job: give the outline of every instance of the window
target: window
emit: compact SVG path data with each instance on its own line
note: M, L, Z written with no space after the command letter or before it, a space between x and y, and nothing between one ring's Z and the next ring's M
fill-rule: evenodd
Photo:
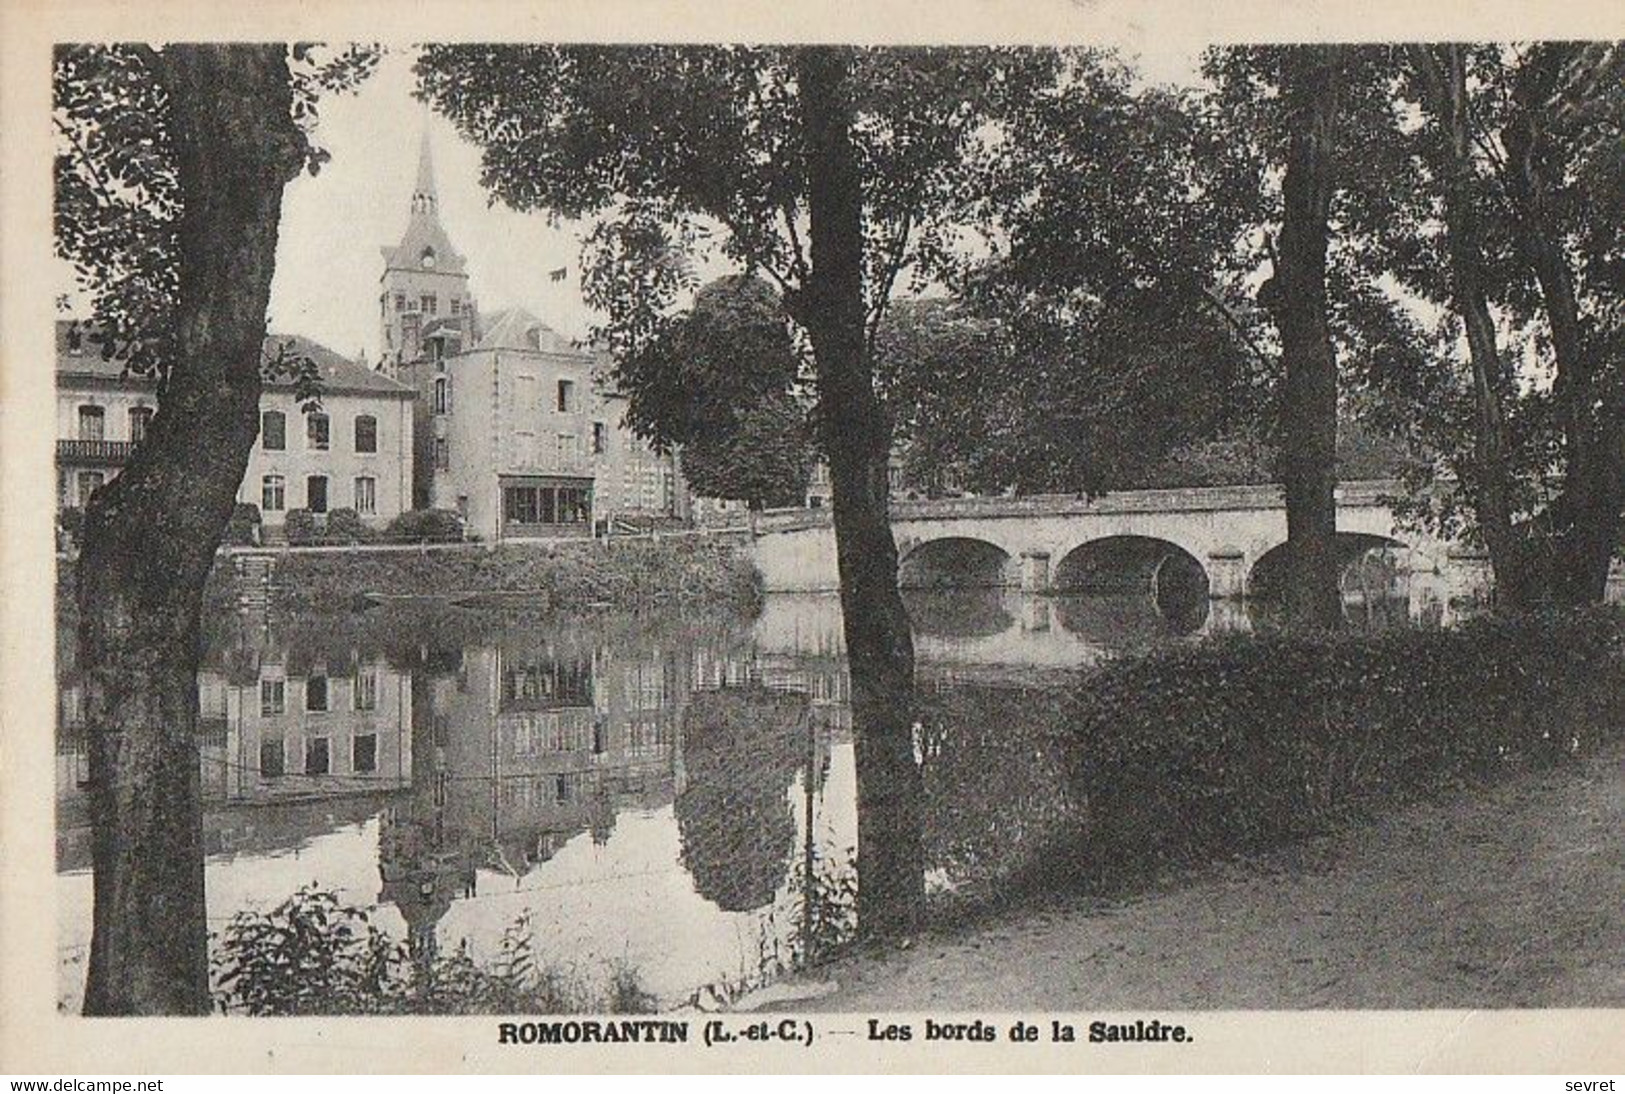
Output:
M370 670L362 670L357 673L354 681L353 698L353 708L358 711L369 711L377 709L378 679L376 673Z
M420 264L423 268L428 269L434 268L436 260L436 256L432 247L425 247L421 253L420 258Z
M78 432L80 440L90 440L99 441L104 439L104 411L100 406L92 405L85 405L78 408Z
M450 463L449 458L449 441L445 438L436 438L434 442L434 467L438 470L449 470Z
M128 416L129 426L129 438L132 443L139 443L145 439L154 414L153 408L142 406L130 408Z
M267 411L262 414L261 438L263 449L270 451L285 451L286 443L285 416L281 411Z
M377 453L377 421L372 415L360 415L355 418L354 425L354 444L356 453L369 454Z
M276 778L285 775L285 766L284 743L280 737L262 739L260 743L260 775L265 778Z
M269 474L262 477L262 489L261 510L268 512L282 512L286 506L285 481L282 475Z
M308 476L307 480L306 497L306 508L313 513L326 513L328 509L328 480L326 476Z
M556 439L559 468L568 469L576 463L579 453L579 438L573 434L558 434Z
M462 302L458 297L451 298L449 307L450 311L450 315L454 317L459 316L462 312Z
M329 709L328 702L328 678L324 675L312 675L305 680L305 709L309 712L325 712Z
M357 774L371 774L377 770L377 738L375 734L357 735L352 742L352 771Z
M330 423L327 414L312 413L307 416L307 449L313 450L324 451L330 447Z
M593 422L593 446L592 450L594 455L604 455L608 449L608 436L607 425L602 422Z
M557 382L557 410L562 413L572 412L574 408L574 382L562 379Z
M359 515L376 515L376 481L373 477L363 476L354 479L354 507Z
M423 314L429 316L434 316L437 312L437 297L433 294L423 294L420 299L420 308Z
M326 737L309 738L306 743L305 770L305 775L327 775L330 770L330 754L329 741Z
M78 507L82 509L88 507L92 494L101 487L105 479L104 473L99 471L80 471L77 476Z
M403 293L395 293L395 310L398 312L404 312L406 309L406 295Z
M433 410L434 414L446 414L450 412L450 382L449 377L443 375L436 377L434 385Z
M505 520L510 523L531 524L538 523L539 516L537 492L535 488L525 487L508 487L504 492L504 502Z
M262 717L268 717L285 713L285 681L280 679L267 679L260 682L260 709Z
M534 432L521 430L515 433L513 437L513 447L512 460L517 466L534 467L539 463L539 450Z

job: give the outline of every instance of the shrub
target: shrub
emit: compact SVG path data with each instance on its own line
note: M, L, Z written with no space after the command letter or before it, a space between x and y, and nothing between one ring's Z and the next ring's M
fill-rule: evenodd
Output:
M368 912L341 903L334 892L306 886L268 913L240 912L214 940L215 1000L223 1011L257 1016L430 1013L445 1014L487 1014L584 1012L647 1013L657 1002L642 986L635 972L620 962L607 967L606 984L594 986L536 958L528 916L523 916L505 930L498 952L488 963L475 960L466 944L448 953L418 953L377 926Z
M463 539L464 525L462 517L455 510L437 509L405 511L391 521L386 530L386 539L405 542L455 542Z
M314 515L308 509L298 508L287 511L284 521L284 532L289 543L293 545L306 545L316 542L318 538L318 532Z
M358 512L352 508L338 508L330 511L327 518L326 538L328 542L341 543L357 543L364 542L371 538L371 531L364 523Z
M76 548L82 544L84 527L84 511L77 507L66 507L57 512L58 543L60 547L70 545Z
M234 507L223 536L223 543L233 546L252 546L258 542L261 516L258 506L250 503L237 503Z
M1108 665L1088 675L1071 702L1072 780L1086 806L1086 835L1077 866L1096 878L1135 860L1170 861L1255 848L1312 831L1384 794L1406 795L1486 776L1517 762L1551 763L1603 737L1620 735L1625 707L1625 616L1600 610L1576 615L1482 619L1452 630L1405 630L1367 635L1240 635L1156 652L1133 662Z

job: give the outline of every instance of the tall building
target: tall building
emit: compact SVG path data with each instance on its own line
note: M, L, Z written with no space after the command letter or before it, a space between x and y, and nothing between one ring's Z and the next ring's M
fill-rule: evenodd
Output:
M677 476L671 459L657 455L625 428L625 402L608 387L606 361L569 341L523 308L482 316L469 290L466 263L441 224L428 134L424 134L406 229L398 245L384 248L379 300L385 370L416 393L414 416L417 445L412 499L416 507L458 510L471 532L489 540L589 535L596 523L624 514L672 514L678 507Z

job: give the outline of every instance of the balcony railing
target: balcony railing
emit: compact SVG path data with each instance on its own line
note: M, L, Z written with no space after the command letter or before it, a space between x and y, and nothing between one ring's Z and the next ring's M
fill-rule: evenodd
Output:
M57 458L59 462L97 463L111 465L120 465L127 461L136 446L134 442L126 441L88 440L69 439L57 441Z

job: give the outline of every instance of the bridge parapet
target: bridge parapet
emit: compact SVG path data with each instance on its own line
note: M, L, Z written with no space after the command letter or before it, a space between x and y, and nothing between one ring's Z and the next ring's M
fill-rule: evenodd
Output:
M1010 498L994 497L894 501L891 506L891 520L990 518L994 517L1047 517L1083 515L1111 515L1156 512L1205 512L1280 508L1285 502L1280 484L1258 484L1254 485L1115 491L1092 497L1069 494L1041 494ZM1382 505L1402 488L1398 480L1359 480L1338 484L1337 502L1342 506Z
M1115 491L1092 497L1069 494L1043 494L1014 497L981 497L892 501L890 508L891 521L1116 515L1147 513L1212 512L1281 508L1284 502L1280 484L1251 485ZM832 516L830 509L790 509L757 513L754 524L757 534L796 531L831 526ZM1382 506L1401 491L1402 484L1396 479L1350 481L1338 484L1337 503L1345 507Z

